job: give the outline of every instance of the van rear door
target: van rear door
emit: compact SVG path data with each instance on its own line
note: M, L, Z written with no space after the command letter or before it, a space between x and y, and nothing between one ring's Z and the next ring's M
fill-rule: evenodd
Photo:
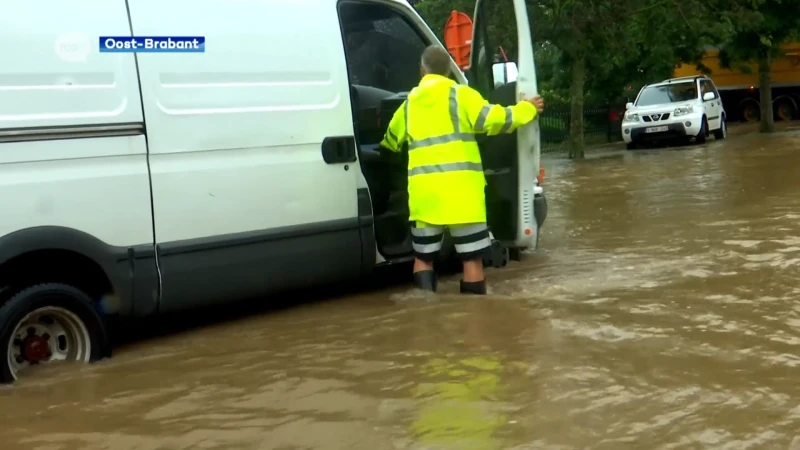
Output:
M489 102L506 106L513 105L522 97L528 98L538 93L532 41L525 0L477 0L473 20L474 26L468 78L470 85L479 91ZM540 144L538 120L517 130L513 133L489 137L479 135L479 143L488 185L486 193L488 220L493 236L506 247L533 248L536 244L538 229L534 213L533 192L539 167ZM506 55L509 62L516 63L517 77L513 77L513 65L503 65ZM507 23L516 23L509 34ZM502 34L493 30L503 30Z

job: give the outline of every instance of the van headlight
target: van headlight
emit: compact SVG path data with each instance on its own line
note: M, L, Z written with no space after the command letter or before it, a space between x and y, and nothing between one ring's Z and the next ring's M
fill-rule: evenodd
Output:
M624 120L626 122L638 122L640 121L640 117L638 113L629 113L625 115Z
M687 106L685 107L680 107L675 109L673 115L674 116L681 116L694 113L694 110L692 106Z

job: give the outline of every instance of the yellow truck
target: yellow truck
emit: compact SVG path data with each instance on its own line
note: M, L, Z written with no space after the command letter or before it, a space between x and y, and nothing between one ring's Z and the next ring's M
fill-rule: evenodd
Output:
M702 59L702 64L711 70L710 76L717 87L729 121L758 121L760 117L758 74L757 64L750 64L750 73L737 70L730 70L720 67L717 48L708 48ZM800 118L800 43L791 43L782 46L783 55L773 61L771 68L772 78L772 93L775 120L790 120ZM702 74L695 64L679 64L674 71L674 78Z

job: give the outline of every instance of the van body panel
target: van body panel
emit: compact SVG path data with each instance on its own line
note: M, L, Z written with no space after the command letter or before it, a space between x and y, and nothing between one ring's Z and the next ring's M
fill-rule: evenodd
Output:
M197 35L203 29L207 41L205 54L137 54L149 146L155 230L162 281L162 311L259 295L307 284L310 280L331 281L361 274L362 254L357 189L360 176L358 163L325 163L321 144L326 137L353 136L346 68L334 2L319 0L296 2L222 2L215 0L140 0L130 4L131 23L135 35Z
M156 269L145 136L141 134L127 136L64 139L2 142L4 130L0 129L0 196L3 200L0 227L0 265L29 252L55 250L72 252L90 259L100 266L112 284L118 301L106 313L116 315L147 315L155 312L158 299L158 279ZM93 127L73 127L72 131L78 135ZM22 137L35 140L36 133Z
M48 14L42 14L42 4L21 2L5 9L0 16L0 194L4 219L0 223L0 265L23 255L50 251L69 252L90 259L101 267L113 286L116 296L106 314L147 315L156 311L159 283L155 259L147 148L134 54L99 54L96 37L103 34L131 35L125 2L121 0L85 0L80 5L93 13L87 14L73 4L47 2Z
M116 35L125 36L131 34L124 0L81 0L80 7L68 2L15 2L4 7L0 20L0 128L47 127L118 123L141 123L142 115L134 54L99 54L97 40L99 35Z
M88 233L68 227L58 226L38 225L33 227L20 229L0 237L0 267L6 268L5 263L13 263L16 258L39 254L38 258L49 259L40 262L44 265L52 261L53 251L70 254L88 259L97 264L107 277L114 291L114 297L103 303L97 303L104 314L111 315L145 317L157 312L159 289L159 281L155 258L154 246L150 244L124 247L110 245Z
M41 226L58 226L79 230L95 237L108 245L124 247L153 243L151 207L146 158L146 144L144 135L135 136L0 143L0 196L3 200L0 236L27 228Z
M216 303L223 303L246 299L265 300L262 296L282 291L356 278L361 272L361 240L358 217L283 227L159 244L157 250L161 282L161 295L160 312L178 311Z
M90 259L100 266L113 286L117 298L108 314L145 315L155 312L158 299L158 280L155 261L149 180L147 170L147 149L144 135L88 138L62 139L2 142L4 130L0 129L0 196L3 200L3 218L0 222L0 265L29 252L55 250L72 252ZM79 135L94 127L72 127L73 132ZM36 134L22 136L34 140Z
M357 217L357 164L344 171L344 164L324 164L320 144L328 136L352 135L344 57L334 38L340 38L333 3L326 1L276 2L221 2L214 0L177 0L165 3L158 0L141 0L130 4L133 28L136 35L197 34L197 30L206 30L207 47L206 54L169 54L145 53L137 55L147 121L157 240L162 243ZM319 13L306 14L309 9Z

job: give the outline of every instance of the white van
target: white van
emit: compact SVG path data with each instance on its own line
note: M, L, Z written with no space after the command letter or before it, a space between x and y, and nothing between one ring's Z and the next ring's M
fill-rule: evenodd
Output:
M0 305L0 382L12 382L31 365L60 360L92 361L111 355L106 325L109 316L134 318L271 294L282 290L363 276L379 265L408 260L413 257L407 228L406 161L391 164L374 153L392 114L418 80L421 50L438 39L406 0L82 0L80 9L70 2L47 2L48 14L41 14L41 3L16 2L0 16ZM495 239L507 249L535 248L539 233L533 200L539 163L538 124L483 141L489 221ZM509 104L537 92L532 45L524 0L502 0L516 13L519 38L518 82L494 89L491 58L493 45L485 40L486 18L479 0L476 10L475 57L469 77L492 102ZM98 36L166 36L206 36L206 53L99 53ZM464 83L464 75L454 67L455 78Z

